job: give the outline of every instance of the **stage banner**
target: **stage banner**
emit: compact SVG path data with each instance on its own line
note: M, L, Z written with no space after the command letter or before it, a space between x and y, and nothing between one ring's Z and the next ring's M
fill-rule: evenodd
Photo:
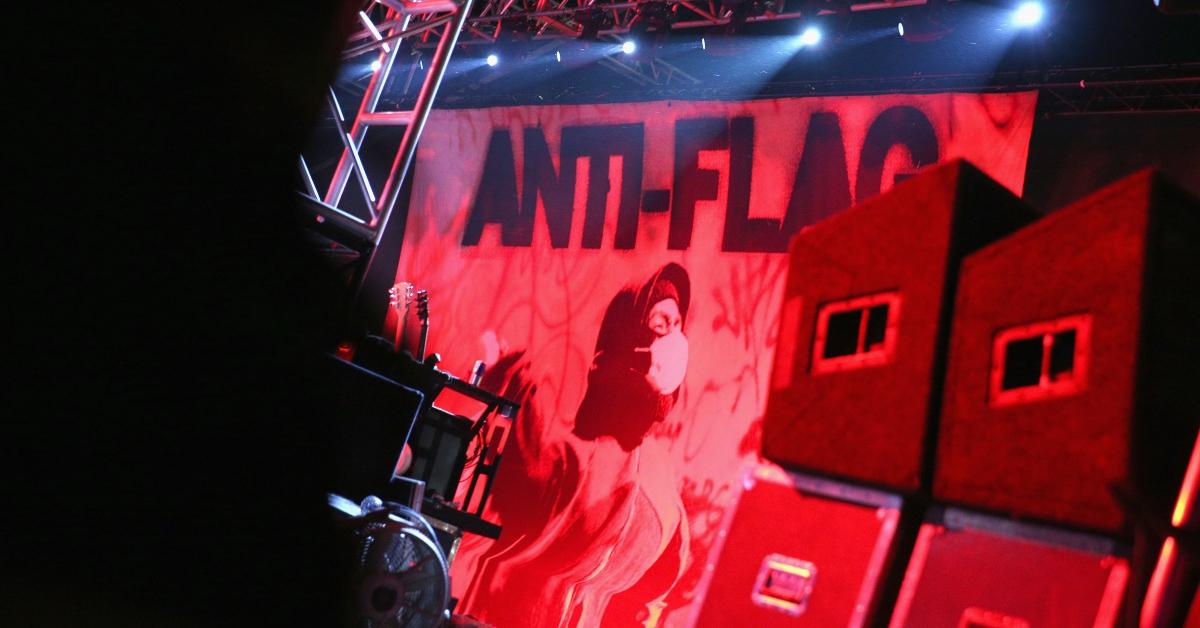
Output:
M477 359L486 362L485 385L524 404L510 431L486 515L504 527L498 541L467 534L451 568L458 609L501 628L683 625L730 497L745 465L759 460L761 425L777 333L788 241L799 230L882 191L927 165L964 157L1019 195L1022 189L1037 92L1003 94L892 95L720 102L662 102L434 111L422 137L396 279L429 291L429 350L442 356L441 368L466 379Z

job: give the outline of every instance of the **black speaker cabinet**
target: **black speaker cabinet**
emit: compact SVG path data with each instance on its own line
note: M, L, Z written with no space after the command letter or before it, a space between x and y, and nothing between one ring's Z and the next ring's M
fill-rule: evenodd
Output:
M357 502L368 494L388 495L391 480L424 401L423 394L376 372L331 355L325 362L325 373L331 389L337 396L337 414L328 418L335 427L337 438L331 447L335 476L328 489Z
M935 495L939 500L1102 531L1118 532L1127 519L1114 491L1126 490L1168 519L1200 420L1200 297L1200 203L1153 172L1145 171L1109 186L968 257L963 264L955 311L938 448Z
M920 487L931 416L935 418L958 265L962 257L1034 220L1036 215L1007 190L963 160L944 163L898 184L895 188L800 232L792 241L778 343L764 423L763 454L784 466L910 491Z

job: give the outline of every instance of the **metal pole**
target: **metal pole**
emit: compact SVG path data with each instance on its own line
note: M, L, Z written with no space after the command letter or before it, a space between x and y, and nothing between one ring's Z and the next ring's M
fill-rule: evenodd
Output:
M375 198L364 167L354 146L351 136L346 132L343 122L343 114L332 88L329 88L328 100L333 111L336 129L342 141L344 149L350 152L352 160L351 168L358 177L360 185L368 210L372 212L372 218L374 218L374 209Z
M306 190L310 196L316 199L319 195L316 189L316 186L303 155L299 155L298 158L299 163L298 164Z
M464 23L471 9L474 0L464 0L453 20L447 27L431 61L430 69L415 102L412 123L407 127L399 149L376 205L379 215L378 224L370 226L376 229L375 244L377 248L382 238L414 156L418 140L427 120L437 92Z
M372 76L366 89L358 111L349 131L353 151L361 146L365 136L367 127L363 120L364 113L374 113L400 49L398 40L390 51L382 56L380 68ZM336 206L339 204L349 178L353 158L351 148L346 148L342 152L324 199L325 203ZM405 16L399 28L402 32L408 25L410 18Z
M377 255L394 207L416 151L416 146L433 104L435 97L464 24L470 13L474 0L465 0L446 27L440 42L436 49L427 74L417 97L412 113L413 119L407 127L376 206L377 219L367 226L373 233L372 245L364 263L356 265L358 270L351 284L354 288L354 302L361 304L363 299L362 291L365 283L376 263Z
M342 53L341 58L347 60L393 42L397 42L401 39L420 34L444 24L451 20L451 14L423 22L419 25L407 30L392 34L380 40L372 40L368 42L346 50Z

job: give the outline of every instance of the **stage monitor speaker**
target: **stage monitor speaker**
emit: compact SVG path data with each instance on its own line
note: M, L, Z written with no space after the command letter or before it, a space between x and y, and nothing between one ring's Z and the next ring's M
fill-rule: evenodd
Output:
M1110 628L1117 622L1129 574L1128 562L1117 555L1115 542L1102 537L1044 527L953 509L935 509L920 530L892 616L889 628Z
M331 446L335 475L328 490L356 501L370 494L387 497L391 481L424 400L422 393L402 385L380 374L339 358L330 356L326 360L327 382L336 398L337 415L328 418L335 426L336 440Z
M821 628L864 625L874 615L880 579L890 560L902 500L897 496L787 472L769 464L746 470L741 489L726 514L697 592L688 625L706 627L743 626L769 627L786 626Z
M944 351L960 258L1036 219L1036 214L1006 189L963 160L957 160L932 168L897 185L894 189L800 232L792 241L778 343L764 423L763 455L784 466L856 480L903 491L914 491L928 480L926 453L930 419L937 416Z
M1125 507L1113 494L1123 489L1160 518L1169 519L1200 419L1200 294L1200 203L1149 170L1120 181L968 257L963 264L952 332L934 485L935 497L941 501L1106 532L1119 532L1127 522Z

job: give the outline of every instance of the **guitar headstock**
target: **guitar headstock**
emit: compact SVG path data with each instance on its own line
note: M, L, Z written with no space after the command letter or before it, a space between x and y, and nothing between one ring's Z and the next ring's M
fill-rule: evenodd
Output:
M395 310L400 311L407 309L414 299L414 286L408 282L398 282L388 289L389 306Z
M428 292L425 290L416 291L416 297L415 295L418 316L421 321L428 321L429 314L428 307Z

